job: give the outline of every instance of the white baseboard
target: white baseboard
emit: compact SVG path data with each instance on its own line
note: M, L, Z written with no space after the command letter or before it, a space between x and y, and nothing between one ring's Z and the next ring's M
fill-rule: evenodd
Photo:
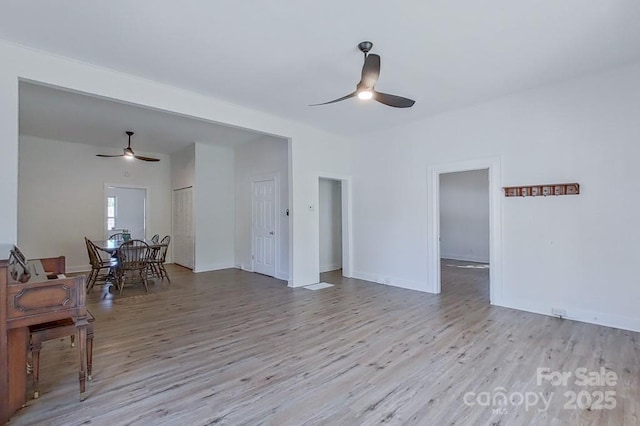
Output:
M640 332L640 318L631 317L584 310L568 306L563 306L567 315L563 318L597 325L632 331ZM411 290L432 293L428 287L426 282L422 283L417 281L405 280L387 276L363 272L354 272L353 277L355 278L380 284L393 286ZM551 312L551 306L548 307L526 301L512 299L508 300L501 299L492 301L493 305L532 313L555 317Z
M289 281L289 277L288 273L284 273L280 271L276 271L274 278L285 281ZM253 273L254 272L250 265L235 265L235 269L239 269L244 271Z
M320 267L320 273L334 271L342 268L342 264L340 263L334 263L336 264L322 265Z
M88 272L92 270L91 265L87 264L87 265L66 266L66 273L75 273Z
M276 275L275 278L280 280L289 281L289 274L287 273L283 273L279 271L275 273L277 274Z
M254 272L251 266L252 265L243 265L237 264L236 263L235 268L248 272Z
M441 254L441 259L448 259L453 260L473 262L482 263L490 263L490 259L486 257L474 256L463 255L449 254Z
M193 271L197 273L202 272L207 272L220 270L224 269L228 269L235 268L235 264L223 263L219 263L219 264L197 265L196 266Z
M573 320L586 323L609 327L631 331L640 332L640 318L627 317L613 314L609 314L584 310L570 307L563 307L566 311L566 315L563 319ZM554 317L558 317L551 313L551 307L546 307L519 300L505 300L493 305L524 311Z
M362 272L354 271L351 277L380 284L388 285L396 287L424 292L429 292L427 281L421 282L380 275Z

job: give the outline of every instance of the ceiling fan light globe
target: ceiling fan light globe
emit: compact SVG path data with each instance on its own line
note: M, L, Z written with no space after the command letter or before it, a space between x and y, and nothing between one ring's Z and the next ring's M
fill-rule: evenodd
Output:
M373 98L373 92L369 90L363 90L358 92L358 98L362 100L369 100Z

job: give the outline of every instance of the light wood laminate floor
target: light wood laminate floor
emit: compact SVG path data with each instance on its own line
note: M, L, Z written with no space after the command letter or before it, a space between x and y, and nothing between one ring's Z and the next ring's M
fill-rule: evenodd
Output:
M40 399L31 401L10 420L11 425L89 424L96 425L238 425L364 424L483 425L633 425L640 424L640 334L491 306L488 302L488 271L483 265L444 260L442 295L426 294L342 277L336 272L323 274L322 279L337 285L323 290L290 289L282 281L234 269L198 274L170 265L172 284L156 283L147 295L138 288L126 288L123 297L103 298L97 288L90 296L90 309L96 318L93 381L89 383L87 401L78 401L76 356L66 340L46 343L42 351ZM577 386L572 379L566 387L535 382L538 367L571 372L580 367L616 372L619 380L615 386ZM615 391L615 409L565 409L567 391ZM542 393L551 402L545 411L542 401L527 410L523 405L481 406L483 391L492 397L501 391L518 403L520 396Z

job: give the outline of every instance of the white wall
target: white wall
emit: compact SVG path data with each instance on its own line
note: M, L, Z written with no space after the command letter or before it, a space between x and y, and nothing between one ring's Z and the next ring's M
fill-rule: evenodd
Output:
M440 175L440 248L441 258L489 263L489 197L488 170L475 170L465 172L445 173Z
M18 158L19 123L18 110L19 99L18 94L18 81L16 70L3 65L0 69L0 150L2 154L2 167L0 167L0 197L3 206L0 210L0 244L14 244L18 242ZM4 58L3 62L10 61L9 57L0 52L0 57Z
M279 235L277 251L278 261L276 268L276 277L285 280L289 280L289 226L290 216L286 216L286 210L290 208L289 201L288 156L288 144L286 140L265 137L256 141L242 144L235 148L235 189L236 193L235 252L235 262L237 267L247 270L251 270L251 244L252 210L251 187L252 177L269 174L277 174L279 181L279 193L280 205L277 209L278 231Z
M640 312L637 306L640 295L637 270L640 229L636 226L640 202L636 195L640 174L637 160L640 156L640 64L631 66L516 95L467 109L455 111L361 138L354 147L355 169L354 207L355 269L358 276L373 277L387 275L392 284L427 290L427 165L502 156L502 186L572 182L580 182L581 194L576 196L521 198L503 198L502 249L503 285L493 303L550 315L552 307L566 308L568 317L640 331Z
M351 140L295 122L152 81L57 56L0 42L0 149L3 154L3 165L0 169L0 242L18 242L18 80L23 79L290 138L289 151L291 180L292 234L290 285L297 286L317 282L319 270L318 235L319 221L305 206L318 203L317 175L354 175L354 270L367 277L387 276L390 283L424 290L426 281L426 165L501 155L504 185L580 181L582 194L575 196L503 200L503 287L495 303L548 314L551 306L566 307L569 317L640 331L640 319L636 305L640 295L635 268L640 230L635 224L639 203L635 194L640 171L635 162L640 155L640 129L637 118L640 113L640 65L634 65L421 120L404 126L364 136L352 146ZM37 256L59 254L43 246Z
M0 56L3 60L3 65L0 69L0 148L3 154L4 163L0 171L0 196L5 206L0 212L0 242L12 243L17 241L17 164L18 130L18 80L22 79L122 101L134 104L239 127L257 130L267 134L282 136L289 139L289 167L292 184L290 188L291 222L291 244L290 257L292 274L289 285L300 286L317 282L319 278L318 247L318 223L316 213L305 210L308 203L317 204L318 197L317 180L318 173L351 175L351 152L349 139L296 122L149 80L7 43L0 41Z
M95 155L101 151L94 146L50 140L21 135L20 140L18 219L18 244L29 257L35 258L65 255L68 272L90 270L84 239L85 235L90 239L103 240L105 236L105 184L124 186L144 187L148 189L148 234L167 234L171 232L170 162L167 156L155 154L161 161L157 163L137 161L132 162L119 158L100 158Z
M325 179L320 178L319 181L319 203L318 208L319 212L320 234L320 272L324 272L336 270L342 267L342 205L341 182L333 180Z
M230 148L210 145L202 143L195 143L195 183L194 187L195 237L195 264L194 271L198 272L229 268L233 268L235 264L235 180L234 151Z

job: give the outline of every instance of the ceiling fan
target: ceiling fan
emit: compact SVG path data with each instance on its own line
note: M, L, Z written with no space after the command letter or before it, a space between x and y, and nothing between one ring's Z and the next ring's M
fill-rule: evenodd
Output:
M404 97L379 92L375 90L375 85L379 77L380 72L381 60L379 55L367 53L373 48L373 43L369 41L364 41L358 44L359 50L363 52L365 58L360 81L357 85L355 91L347 95L337 99L323 103L310 105L311 106L325 105L345 100L356 96L363 100L373 99L383 104L397 108L408 108L414 105L415 101Z
M135 154L131 147L131 137L135 132L129 131L124 132L127 134L129 139L127 147L123 149L123 154L115 155L98 154L95 156L102 157L124 157L128 159L137 159L150 162L157 162L161 160L155 158L136 155Z

